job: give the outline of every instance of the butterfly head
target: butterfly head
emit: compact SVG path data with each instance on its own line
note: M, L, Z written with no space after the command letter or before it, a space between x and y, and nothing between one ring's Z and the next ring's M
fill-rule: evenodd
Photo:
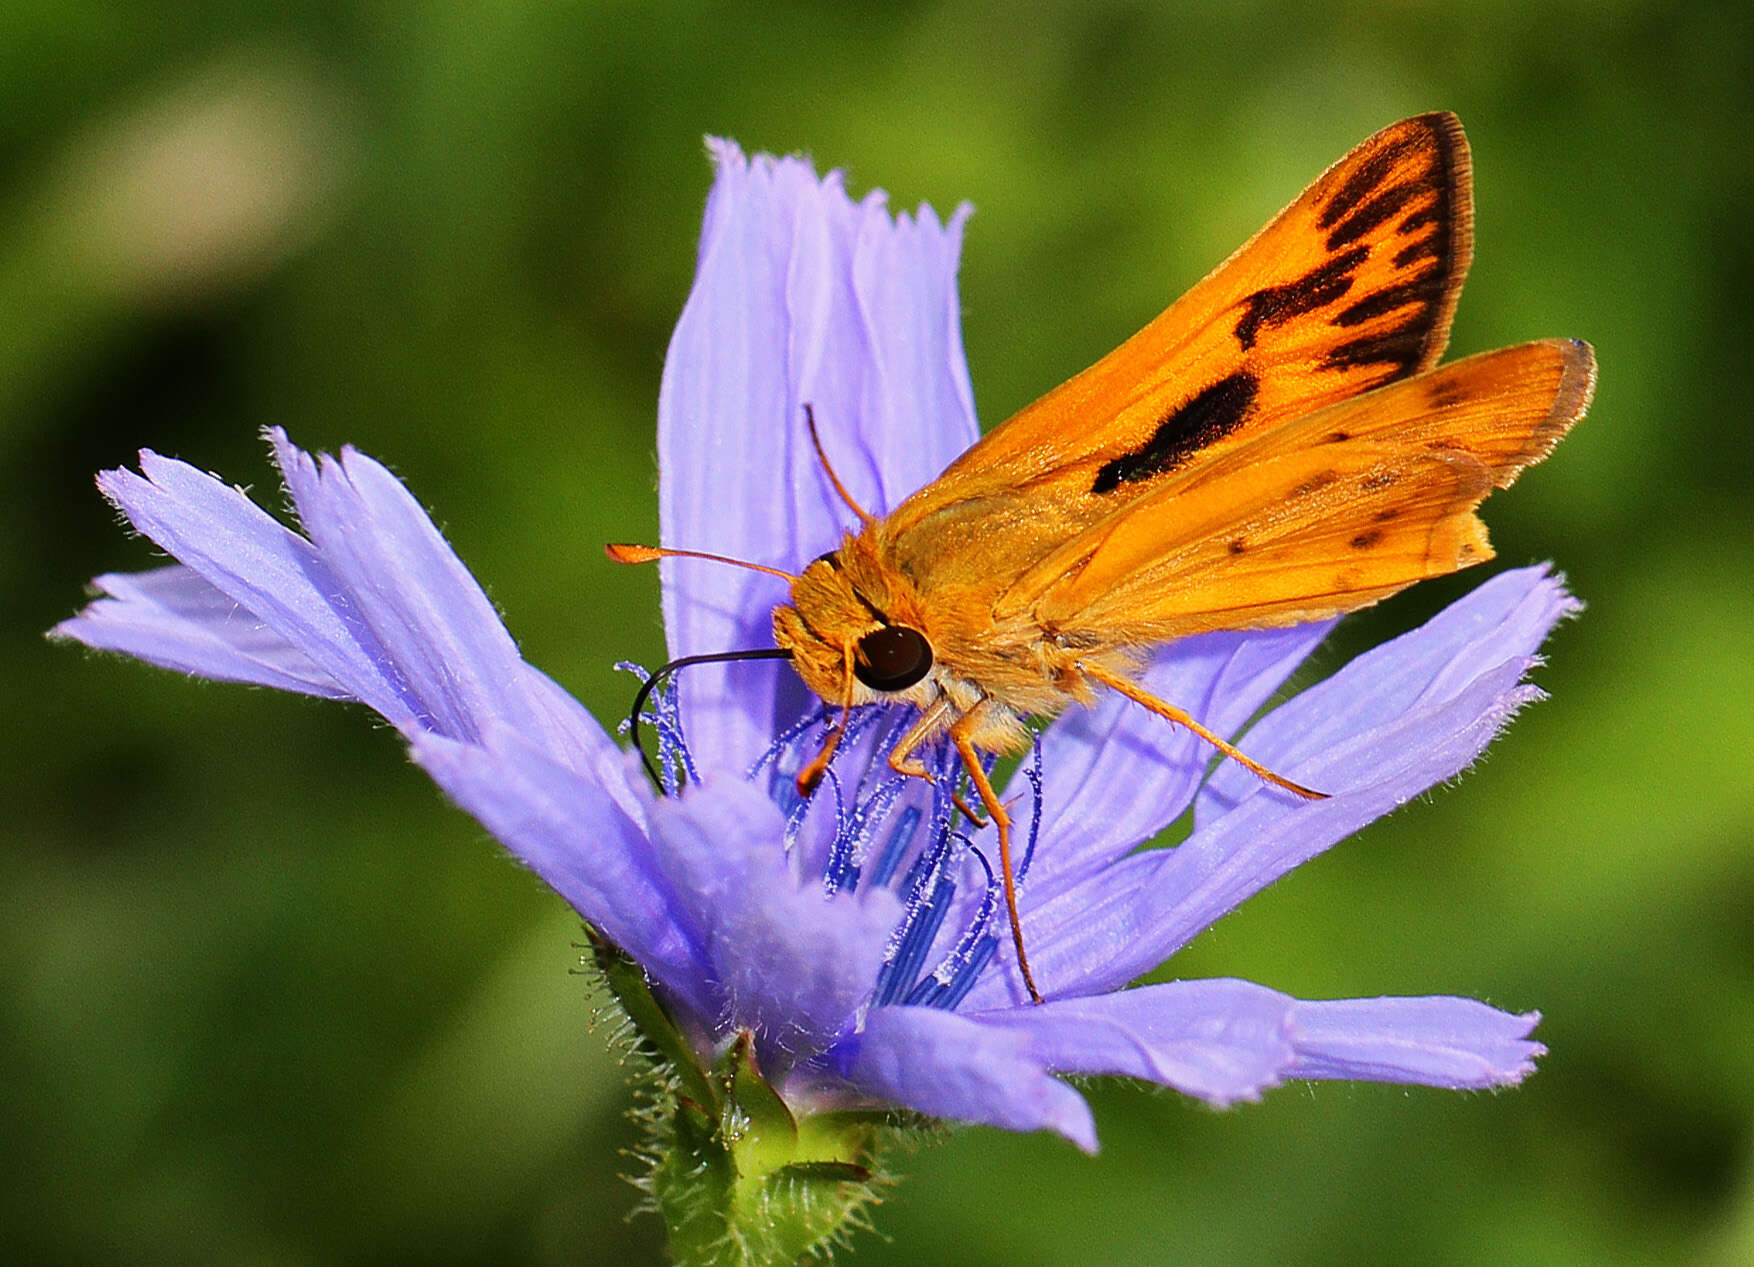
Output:
M821 556L803 571L792 585L791 602L775 609L773 620L776 644L789 653L803 682L828 702L853 705L904 700L924 704L934 692L931 680L936 657L917 600L904 580L879 567L855 541Z

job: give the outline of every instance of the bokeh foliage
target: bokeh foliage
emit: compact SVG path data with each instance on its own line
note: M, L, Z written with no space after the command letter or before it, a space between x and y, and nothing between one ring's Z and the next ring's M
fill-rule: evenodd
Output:
M654 576L605 564L599 543L654 534L653 417L664 342L689 285L710 131L847 168L855 191L883 184L897 204L975 202L961 283L977 401L989 426L1132 331L1356 140L1403 114L1458 110L1477 154L1478 254L1452 344L1459 354L1546 334L1590 338L1603 366L1596 408L1556 457L1488 508L1502 560L1557 559L1591 609L1555 637L1539 679L1556 697L1523 717L1477 771L1300 871L1197 942L1176 972L1243 975L1305 995L1456 992L1543 1011L1551 1055L1524 1089L1490 1097L1324 1084L1222 1114L1126 1086L1093 1089L1106 1151L1090 1161L1054 1139L965 1130L898 1163L907 1176L856 1251L861 1263L1754 1261L1754 517L1750 475L1754 14L1745 3L913 4L842 8L665 3L388 5L13 1L0 15L0 580L4 846L0 851L0 1243L15 1262L636 1262L657 1258L657 1223L624 1221L625 1087L592 1021L569 912L446 804L362 711L183 679L41 641L93 573L151 565L150 549L121 535L88 479L144 444L273 491L256 430L277 423L308 448L355 443L400 471L501 605L527 653L605 717L624 709L631 684L610 663L660 655ZM1318 668L1416 620L1473 580L1430 585L1346 626Z

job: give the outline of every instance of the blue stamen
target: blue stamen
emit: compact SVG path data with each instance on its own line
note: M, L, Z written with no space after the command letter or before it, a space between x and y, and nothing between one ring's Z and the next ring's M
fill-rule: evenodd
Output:
M1032 816L1028 840L1018 868L1016 877L1019 882L1027 875L1037 844L1042 817L1043 798L1042 751L1040 733L1033 735L1031 764L1022 771L1032 787Z
M878 977L875 1001L878 1005L894 1003L911 985L949 911L956 886L945 873L940 871L929 895L917 895L909 904L886 962Z
M870 853L869 845L877 829L887 817L904 789L904 780L897 776L882 782L870 796L856 805L846 823L846 829L838 834L826 868L825 880L831 893L843 887L848 891L856 891L864 864Z
M792 856L804 821L812 802L798 797L796 807L788 816L783 838L783 847L787 858ZM845 818L844 799L841 782L837 774L830 768L824 775L824 780L832 789L834 801L833 813L837 838L842 831Z
M918 980L902 1003L908 1006L932 1006L945 989L933 976L927 975Z
M852 749L867 731L877 724L888 719L887 715L895 710L881 706L867 706L852 710L849 716L848 729L842 740L840 752L837 757Z
M935 1005L947 1010L954 1010L971 990L987 964L996 952L998 943L996 938L988 935L975 944L967 961L957 969L944 993L935 1000Z
M748 772L748 777L752 779L764 766L777 762L778 757L814 725L827 716L826 705L820 705L814 710L807 713L776 737L762 755L753 763Z
M630 673L636 677L642 685L650 679L651 673L635 661L617 661L613 666L614 670ZM627 735L632 727L632 718L628 717L620 720L617 724L616 731L617 735Z
M795 776L788 775L776 767L771 772L769 778L768 795L788 819L807 804L806 799L798 792Z
M840 780L837 774L831 769L824 776L832 782L835 792L835 833L828 847L823 880L825 892L831 896L845 887L849 891L856 889L858 877L857 861L860 840L858 828L861 807L856 803L850 811L846 808Z
M1000 906L1002 894L1000 883L989 860L979 848L970 843L967 849L980 864L987 877L981 902L964 933L931 976L949 992L972 960L983 964L992 953L990 948L982 949L983 945L995 941L990 931Z
M658 739L660 762L668 796L677 795L683 782L693 780L696 776L683 731L678 700L674 697L674 688L661 687L652 698L657 711L651 716Z
M932 826L925 845L917 855L899 884L894 886L900 896L918 895L933 881L951 842L951 825L953 821L954 807L950 805L948 793L940 793L936 796Z
M870 883L880 886L888 883L893 876L902 857L913 841L923 816L921 809L917 806L908 806L903 810L889 834L870 874Z
M824 777L832 787L834 832L823 861L822 882L827 895L856 892L861 883L891 886L904 901L904 913L894 930L874 987L875 1006L905 1004L955 1008L966 996L999 947L993 931L1001 898L993 866L968 837L952 831L959 811L952 793L966 775L954 746L941 737L922 753L933 778L930 815L920 804L899 805L910 784L906 776L887 774L876 763L913 721L905 710L877 706L854 709ZM811 745L822 740L838 722L838 711L823 703L787 727L749 767L748 778L760 782L764 771L769 794L785 815L783 845L789 857L796 852L811 802L797 793L796 778ZM930 974L921 970L957 902L956 863L966 849L987 873L981 900L954 944ZM673 690L654 693L653 723L666 757L690 770ZM1040 738L1023 775L1030 780L1033 813L1018 878L1028 869L1039 836L1042 795ZM990 776L997 756L985 756L982 769ZM874 748L864 745L878 727ZM849 768L857 769L856 781L845 776Z
M749 768L745 778L754 782L765 768L769 769L768 794L788 817L803 799L796 788L796 775L803 765L802 760L782 760L812 728L830 715L826 705L822 705L806 714L777 736Z
M647 710L641 714L641 720L651 726L657 737L658 748L657 761L662 786L666 795L677 795L684 777L690 782L699 782L699 774L687 745L683 723L678 684L671 682L659 687L647 700ZM650 672L634 662L624 661L616 663L615 668L632 673L643 683L650 680ZM632 727L629 720L618 728L624 734Z

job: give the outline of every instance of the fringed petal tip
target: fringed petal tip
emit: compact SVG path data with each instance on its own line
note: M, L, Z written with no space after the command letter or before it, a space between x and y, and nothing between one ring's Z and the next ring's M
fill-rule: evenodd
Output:
M1287 1076L1294 1078L1363 1080L1424 1085L1451 1090L1477 1090L1516 1085L1535 1070L1535 1061L1546 1054L1545 1046L1529 1037L1540 1020L1539 1012L1507 1013L1477 1000L1447 996L1298 1001L1292 1018L1297 1057Z
M80 613L54 626L46 635L52 640L75 641L94 650L126 654L160 667L208 679L258 685L337 700L353 700L353 694L291 643L269 629L251 613L187 567L174 565L140 573L101 575L91 583L95 597Z
M707 134L703 141L715 173L714 195L727 188L734 189L751 178L785 182L795 181L844 196L845 176L843 169L834 168L818 176L813 162L807 155L800 153L781 155L759 152L751 156L733 139ZM888 197L880 189L874 193L880 204Z
M934 476L978 435L956 316L957 237L948 239L935 214L895 218L880 191L853 202L838 172L818 177L807 159L748 156L731 141L707 138L716 173L704 220L695 281L670 343L659 395L660 537L665 546L700 549L780 567L799 567L842 539L851 518L808 437L804 408L810 405L839 479L862 506L881 513ZM804 708L802 687L767 666L699 666L677 685L703 769L742 772L766 749L776 716ZM766 644L771 638L771 613L785 593L769 576L673 557L659 566L671 656Z

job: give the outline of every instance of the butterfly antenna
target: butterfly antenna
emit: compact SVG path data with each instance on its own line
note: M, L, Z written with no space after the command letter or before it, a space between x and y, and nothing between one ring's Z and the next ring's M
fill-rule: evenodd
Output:
M867 526L876 522L876 518L858 504L839 478L828 458L817 429L812 404L804 403L803 408L809 434L821 465L841 499L860 519Z
M640 727L643 708L655 690L671 675L683 668L701 664L754 660L792 659L792 651L780 648L766 648L703 654L678 658L663 665L644 681L636 694L629 717L630 738L657 790L662 795L664 788L659 771L641 743Z
M696 558L725 564L764 573L792 581L799 579L796 574L769 566L705 552L625 543L607 543L604 551L610 560L623 564L642 564L668 557Z

